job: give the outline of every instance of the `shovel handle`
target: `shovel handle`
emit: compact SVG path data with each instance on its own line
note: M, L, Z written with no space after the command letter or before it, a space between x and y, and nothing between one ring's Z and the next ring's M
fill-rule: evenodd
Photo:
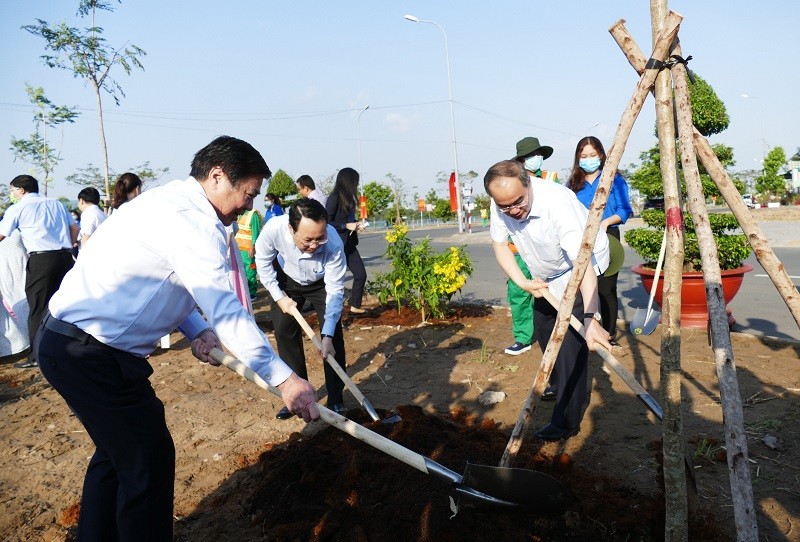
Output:
M320 418L328 424L385 453L426 474L436 474L454 483L460 483L462 477L454 472L346 418L317 403L317 407L320 413ZM270 385L251 369L242 362L233 356L214 348L208 356L260 387L280 397L281 393L278 389ZM438 469L429 471L428 465L435 465Z
M597 346L596 351L604 361L626 384L660 421L663 417L663 412L659 404L619 362L611 353L601 346ZM582 336L586 333L583 324L573 315L571 315L570 322L571 326ZM543 290L543 296L554 308L558 308L559 302L549 290Z
M333 369L349 390L374 421L379 421L379 417L371 404L360 391L346 372L331 355L327 355L325 360ZM322 347L321 342L315 334L313 330L299 311L296 306L292 306L289 312L293 316L317 349L321 351Z
M655 276L652 285L646 313L645 322L650 318L653 302L657 289L659 278L665 255L667 233L665 228L655 271Z

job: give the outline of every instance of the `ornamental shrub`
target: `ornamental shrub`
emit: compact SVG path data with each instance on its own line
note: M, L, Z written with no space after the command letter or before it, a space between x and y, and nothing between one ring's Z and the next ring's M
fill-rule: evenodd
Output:
M387 247L384 257L390 260L392 268L388 273L377 273L369 285L369 290L383 306L393 299L400 311L403 300L407 300L411 305L421 313L422 321L426 321L427 316L438 318L444 316L448 304L455 293L461 290L473 270L472 263L464 247L450 247L443 252L437 253L431 248L429 239L414 243L407 237L408 227L400 223L386 233Z

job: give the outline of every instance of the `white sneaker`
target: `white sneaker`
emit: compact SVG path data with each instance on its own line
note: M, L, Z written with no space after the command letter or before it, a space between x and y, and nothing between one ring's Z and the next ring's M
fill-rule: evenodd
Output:
M505 353L511 355L515 355L513 356L519 355L531 349L531 343L526 344L518 341L505 349Z

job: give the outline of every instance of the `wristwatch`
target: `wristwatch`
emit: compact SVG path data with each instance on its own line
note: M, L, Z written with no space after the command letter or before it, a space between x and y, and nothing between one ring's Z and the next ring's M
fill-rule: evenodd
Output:
M597 319L596 316L597 313L593 312L587 312L583 314L583 320L590 319Z
M328 334L321 334L321 337L324 338L329 338L333 339L333 336Z

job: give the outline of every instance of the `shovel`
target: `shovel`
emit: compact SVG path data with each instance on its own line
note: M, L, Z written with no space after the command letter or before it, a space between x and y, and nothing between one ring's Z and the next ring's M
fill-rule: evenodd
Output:
M630 372L625 369L614 356L603 347L598 345L596 351L604 361L604 363L614 371L658 419L663 422L663 411L656 399L643 388ZM696 483L694 470L688 457L684 454L685 466L686 473L696 493ZM584 325L573 315L571 315L570 324L582 337L585 333ZM543 296L553 307L557 308L560 303L549 290L543 290Z
M649 301L645 312L641 309L637 309L631 321L630 328L631 332L636 335L651 335L660 321L661 313L657 310L653 309L653 303L665 254L666 242L666 228L665 230L655 272L655 276L652 284Z
M355 384L331 354L324 359L334 370L344 383L349 390L372 419L374 421L379 421L380 419L377 413L367 398L358 389ZM298 310L295 305L289 310L301 327L311 340L317 349L321 350L322 347L321 343L310 326ZM394 415L387 419L384 423L395 423L400 420L398 415Z
M521 468L505 468L468 464L463 476L348 419L318 404L321 419L330 425L426 474L430 474L451 484L459 497L459 503L452 508L456 514L462 505L479 508L517 509L523 507L534 508L538 511L555 512L563 510L574 498L568 488L553 478L543 473ZM210 357L224 365L246 379L280 397L280 391L268 384L241 361L215 348L210 351Z

